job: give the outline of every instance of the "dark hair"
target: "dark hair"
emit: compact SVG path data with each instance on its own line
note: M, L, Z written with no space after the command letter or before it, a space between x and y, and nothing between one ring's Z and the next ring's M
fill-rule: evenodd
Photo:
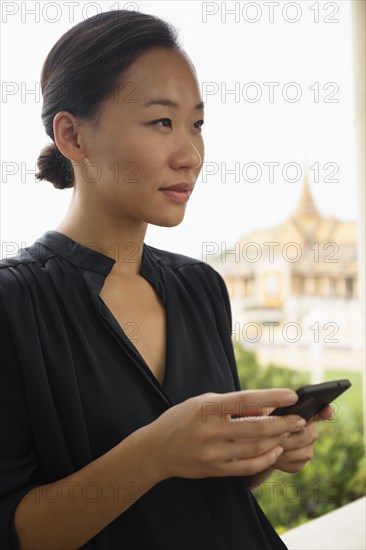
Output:
M41 75L41 88L43 96L42 119L47 135L54 141L42 149L37 161L39 172L34 176L38 180L47 180L59 189L74 187L74 173L71 161L62 154L56 145L53 130L53 121L56 114L64 110L82 119L86 119L96 128L101 107L113 94L117 85L121 85L122 78L138 55L149 48L160 46L178 51L192 64L177 39L177 30L170 24L156 16L128 10L112 10L95 15L79 23L66 32L51 49L43 65Z

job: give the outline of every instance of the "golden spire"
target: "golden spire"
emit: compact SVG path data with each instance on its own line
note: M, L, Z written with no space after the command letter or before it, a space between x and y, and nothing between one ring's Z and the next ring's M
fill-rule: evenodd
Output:
M311 193L309 185L308 174L307 167L305 170L303 182L303 187L300 199L297 207L293 217L305 219L314 218L320 218L321 216L319 211L316 206Z

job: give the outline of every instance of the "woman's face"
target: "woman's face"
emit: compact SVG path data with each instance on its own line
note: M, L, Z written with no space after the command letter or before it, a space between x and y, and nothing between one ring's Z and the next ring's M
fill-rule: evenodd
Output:
M102 109L97 130L82 126L82 145L87 156L78 166L84 170L76 170L76 187L81 183L82 191L91 198L91 190L98 207L117 222L121 217L162 226L174 226L180 223L184 216L187 201L180 202L160 189L180 183L194 185L202 167L204 155L204 145L200 126L204 116L198 82L188 62L176 52L162 48L153 48L141 54L131 66L124 80L125 84L117 90L113 97ZM168 100L175 105L154 103L145 105L152 100Z

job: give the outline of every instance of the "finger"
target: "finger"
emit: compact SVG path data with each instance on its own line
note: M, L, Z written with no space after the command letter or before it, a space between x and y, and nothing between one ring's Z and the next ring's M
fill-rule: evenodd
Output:
M301 461L299 462L294 462L279 464L275 463L273 466L275 469L280 470L286 473L297 473L301 471L304 467L306 465L307 461Z
M289 415L285 417L276 416L242 417L225 422L218 425L214 436L217 440L240 439L259 439L271 437L289 432L292 433L303 428L305 424L305 420L301 417L297 415Z
M253 440L248 439L244 440L235 440L218 443L215 447L214 458L224 462L231 460L245 459L258 457L279 446L281 446L285 438L283 434L279 436L271 437L270 438Z
M206 396L202 404L202 410L203 418L207 419L211 416L215 415L224 418L228 415L241 417L246 416L259 416L267 414L279 406L285 406L296 403L298 399L296 392L286 388L258 390L245 390L220 394L212 393Z
M329 405L327 405L318 413L312 417L311 418L308 422L308 424L314 422L319 421L330 420L334 417L334 412L333 408Z
M254 475L272 466L283 451L283 447L276 447L261 455L262 456L246 459L230 460L230 461L221 463L219 468L223 476L249 476Z
M318 415L318 420L329 420L333 418L334 414L334 409L329 405L326 406L326 407L322 409Z
M307 461L312 459L314 455L314 444L310 444L302 448L284 452L278 459L278 464L285 463L307 462Z
M318 432L315 425L308 425L304 427L304 428L297 432L291 433L290 436L283 441L283 446L286 452L293 450L302 448L314 443L318 437Z

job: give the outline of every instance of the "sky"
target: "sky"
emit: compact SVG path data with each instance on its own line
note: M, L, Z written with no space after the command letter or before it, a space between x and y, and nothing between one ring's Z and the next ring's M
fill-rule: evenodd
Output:
M289 2L279 0L275 2L108 2L2 2L2 104L0 239L2 252L13 242L15 248L30 244L47 230L55 228L65 215L72 193L72 189L56 190L50 182L35 182L36 161L42 147L50 141L43 127L41 117L42 99L39 82L43 62L52 46L73 25L97 12L112 9L134 9L159 16L173 24L179 30L179 39L195 65L205 107L205 122L202 132L205 143L204 164L182 222L176 227L168 228L149 225L145 239L147 244L200 259L208 243L226 243L228 248L252 230L274 227L292 214L300 197L305 166L308 166L310 187L319 210L326 216L333 216L343 220L357 220L357 195L351 4L348 0L337 2ZM20 46L19 37L32 47Z

